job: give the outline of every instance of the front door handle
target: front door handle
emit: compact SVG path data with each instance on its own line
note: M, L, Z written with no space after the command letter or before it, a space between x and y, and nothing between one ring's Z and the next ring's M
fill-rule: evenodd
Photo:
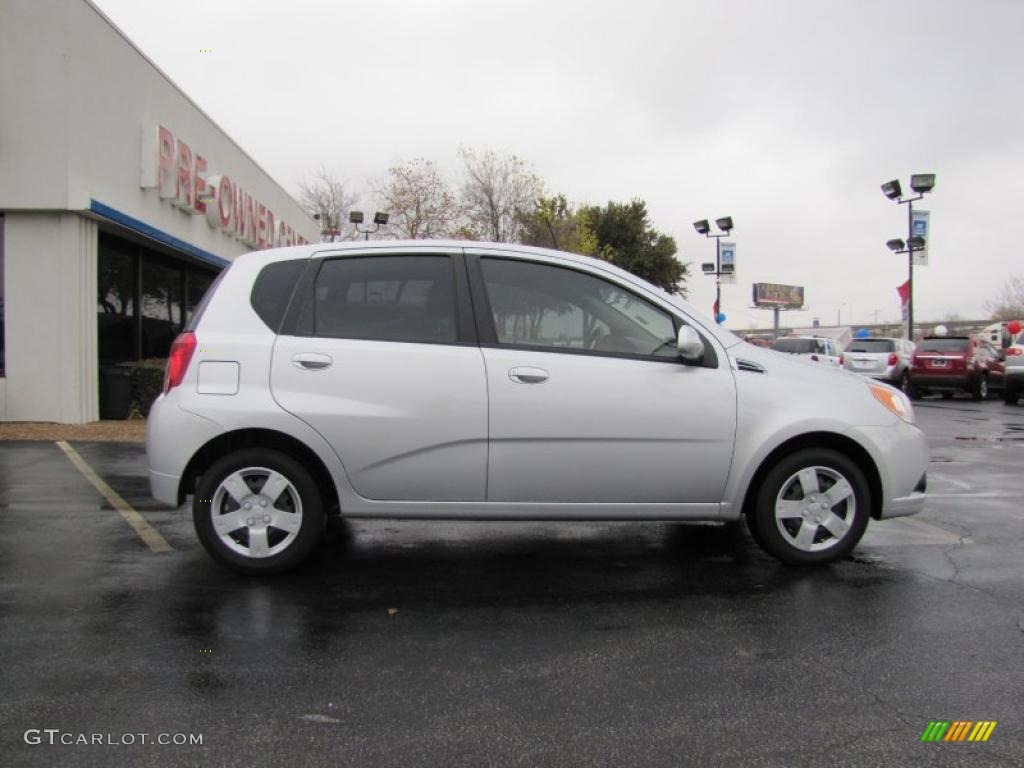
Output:
M544 369L533 367L513 367L508 373L510 379L514 382L528 384L535 384L545 382L549 377L549 373Z
M333 361L329 355L317 353L300 353L292 356L291 360L296 367L305 370L322 370L330 367Z

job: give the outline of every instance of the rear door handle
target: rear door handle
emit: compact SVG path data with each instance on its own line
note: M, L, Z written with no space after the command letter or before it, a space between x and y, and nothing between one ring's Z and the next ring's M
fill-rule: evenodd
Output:
M318 353L300 353L292 356L291 360L296 367L305 370L322 370L330 367L333 361L329 355Z
M535 384L545 382L549 377L549 373L544 369L533 367L513 367L508 373L510 379L514 382L528 384Z

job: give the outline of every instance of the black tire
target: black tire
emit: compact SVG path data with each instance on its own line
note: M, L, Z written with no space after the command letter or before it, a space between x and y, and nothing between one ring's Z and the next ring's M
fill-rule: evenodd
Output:
M237 572L248 575L275 574L294 568L307 559L322 538L326 520L321 496L317 484L310 472L296 460L272 449L253 448L234 452L221 458L204 472L197 486L193 504L193 522L201 544L214 559ZM254 506L264 500L259 494L269 477L260 482L261 473L253 470L244 479L250 492L256 489L248 503L254 503L251 513L246 513L226 491L217 494L224 481L238 471L263 469L280 474L289 484L266 509ZM242 551L251 548L250 531L253 519L264 515L272 520L280 514L282 523L298 528L290 532L271 523L262 526L270 550L281 546L279 551L261 557L251 556ZM252 514L249 525L226 535L235 544L234 549L214 528L214 501L219 502L218 516ZM290 518L298 510L300 521ZM298 495L298 505L293 495Z
M1003 399L1005 404L1010 405L1018 405L1020 394L1018 391L1005 388L1003 394Z
M988 379L987 375L980 375L976 379L971 391L972 399L976 401L988 400L989 392Z
M920 395L916 387L911 380L909 372L905 370L902 374L899 380L899 387L907 397L914 400L919 399Z
M953 392L942 392L941 395L942 399L947 400L949 400L953 398L954 394Z
M860 540L867 526L871 501L869 487L862 471L850 458L834 450L823 448L806 448L785 456L768 472L758 492L752 520L748 520L755 540L770 554L788 565L820 565L833 562L847 555ZM803 493L803 484L793 480L800 470L815 468L815 477L824 501L810 502L813 497ZM849 483L852 496L824 509L817 504L828 504L828 492L835 486L826 484L830 479L836 484L835 474ZM776 500L798 504L807 503L800 517L787 518L787 522L776 521ZM845 528L838 536L807 515L808 511L824 518L831 513L845 524ZM803 528L813 531L810 546L817 548L812 551L798 547L795 540ZM784 498L794 491L800 492L800 497L789 499Z

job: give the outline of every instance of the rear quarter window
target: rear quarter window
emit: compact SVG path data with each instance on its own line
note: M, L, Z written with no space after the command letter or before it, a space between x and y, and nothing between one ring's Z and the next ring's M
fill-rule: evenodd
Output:
M263 322L274 332L278 332L293 291L304 266L309 262L306 258L272 263L266 266L259 273L254 283L251 295L251 305Z

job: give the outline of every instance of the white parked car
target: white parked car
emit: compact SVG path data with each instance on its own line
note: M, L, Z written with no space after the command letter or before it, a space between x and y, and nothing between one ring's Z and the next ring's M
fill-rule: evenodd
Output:
M776 339L771 345L771 349L799 357L814 362L818 362L837 367L841 366L840 351L835 341L829 337L806 336L790 336Z
M171 350L164 392L153 405L146 430L152 495L174 507L191 495L193 520L201 543L219 561L247 574L281 571L305 559L323 534L325 517L503 520L738 520L745 517L758 543L787 564L817 564L841 558L855 546L871 519L913 514L924 507L927 448L908 399L896 389L837 370L813 367L743 342L683 301L602 260L519 246L454 242L390 242L310 245L248 254L236 260L218 279Z

